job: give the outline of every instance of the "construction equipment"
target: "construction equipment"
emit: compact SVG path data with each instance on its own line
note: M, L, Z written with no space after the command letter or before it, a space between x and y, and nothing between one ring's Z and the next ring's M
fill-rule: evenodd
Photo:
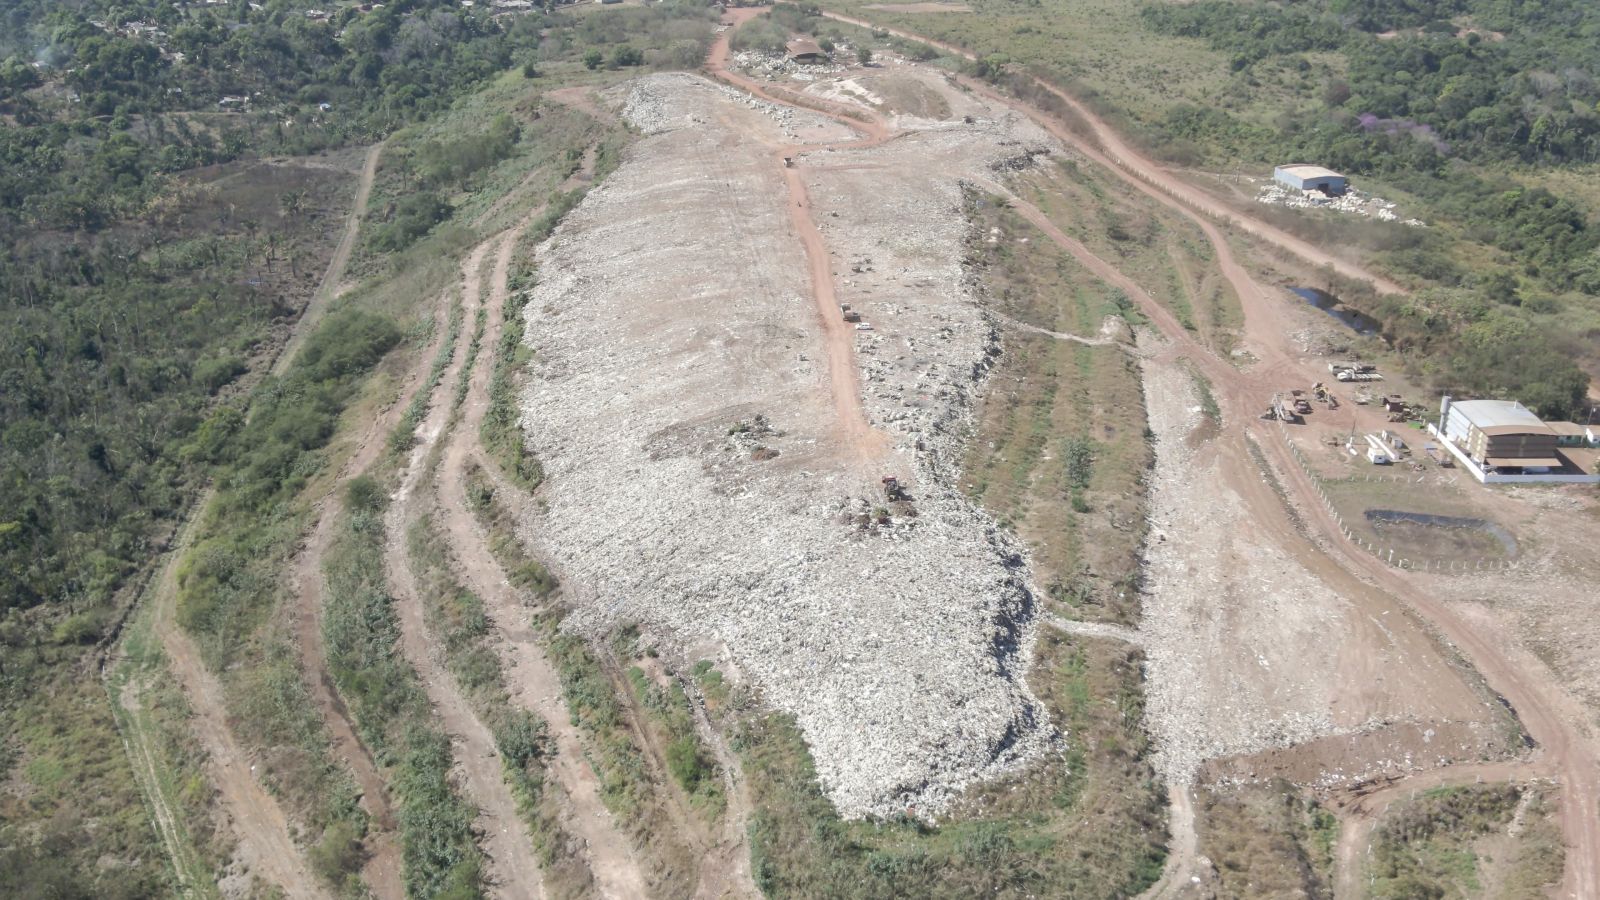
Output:
M1383 380L1383 376L1379 374L1375 365L1365 363L1341 361L1329 362L1329 370L1339 382L1360 382L1379 381Z
M1293 403L1280 392L1273 395L1268 413L1264 418L1275 418L1287 424L1299 424L1303 422L1302 415L1297 412Z
M908 493L895 476L890 476L884 476L881 480L887 501L892 502L910 500Z
M1299 415L1303 416L1311 413L1313 410L1311 403L1305 397L1296 397L1293 402L1294 411Z

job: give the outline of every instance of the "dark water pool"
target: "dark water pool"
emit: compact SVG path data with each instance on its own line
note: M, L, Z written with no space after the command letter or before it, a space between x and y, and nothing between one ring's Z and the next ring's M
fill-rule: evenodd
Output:
M1503 526L1481 519L1438 515L1383 509L1369 509L1364 512L1365 519L1373 523L1410 523L1436 527L1480 530L1492 536L1501 544L1508 556L1515 557L1519 548L1514 537Z
M1318 289L1302 287L1290 287L1289 290L1304 300L1310 305L1326 313L1360 334L1374 334L1380 329L1380 323L1376 320L1343 306L1334 295Z

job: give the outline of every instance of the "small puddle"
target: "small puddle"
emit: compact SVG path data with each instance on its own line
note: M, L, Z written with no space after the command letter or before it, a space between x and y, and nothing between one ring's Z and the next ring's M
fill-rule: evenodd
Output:
M1367 509L1363 514L1370 523L1410 523L1434 527L1477 530L1485 532L1496 539L1509 557L1515 557L1519 551L1517 541L1505 528L1495 523L1480 519L1429 514L1383 509Z
M1359 334L1376 334L1380 328L1380 322L1359 312L1344 307L1334 295L1320 289L1301 287L1290 287L1289 290L1304 300L1310 305L1328 314Z

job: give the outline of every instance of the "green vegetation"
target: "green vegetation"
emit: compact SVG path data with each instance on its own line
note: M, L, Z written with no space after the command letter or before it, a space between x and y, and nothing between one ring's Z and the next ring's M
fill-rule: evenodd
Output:
M1199 851L1213 861L1218 880L1218 894L1225 896L1298 896L1330 899L1333 895L1334 850L1340 824L1331 813L1290 784L1280 782L1201 791L1197 820L1202 842Z
M1222 422L1222 412L1213 392L1210 381L1197 370L1193 370L1191 374L1196 394L1200 401L1201 410L1204 415L1213 425L1220 426Z
M317 453L333 434L340 412L358 388L358 378L400 340L401 334L390 320L361 310L349 309L330 314L307 342L284 379L267 378L254 395L249 420L234 406L221 407L200 427L190 452L218 466L218 495L206 515L213 525L180 569L179 622L194 634L214 667L226 669L238 647L230 638L255 632L276 594L274 571L256 564L263 558L276 562L266 551L280 535L261 524L281 519L319 463Z
M416 390L404 413L388 437L388 448L391 455L399 455L412 448L415 443L417 430L431 405L433 394L454 355L464 315L461 298L457 298L450 307L447 320L447 327L428 373Z
M279 797L325 872L342 869L363 826L349 781L330 760L322 728L300 685L294 655L272 612L282 594L281 569L307 521L304 486L326 486L325 449L343 409L383 403L389 377L262 376L322 274L350 202L352 148L428 120L451 120L448 133L416 129L428 142L390 141L396 162L416 163L417 185L376 198L358 250L357 275L387 274L344 293L342 304L407 321L455 275L454 258L477 238L463 226L540 166L587 143L585 116L539 105L534 80L572 79L589 45L622 65L668 66L699 63L715 14L694 3L504 16L442 0L404 0L368 11L338 5L325 22L287 5L11 1L0 40L0 305L9 323L0 342L0 602L0 775L12 775L25 802L0 804L5 873L49 894L169 894L158 835L138 809L135 775L112 729L169 743L159 759L189 769L144 780L146 789L181 795L199 860L178 861L190 882L212 883L216 856L203 780L180 747L185 723L154 710L114 714L81 674L119 629L151 561L205 480L216 478L220 492L184 565L183 616L223 678L239 737L263 753L262 779ZM160 656L153 648L138 673L159 684ZM380 354L357 329L334 337ZM332 151L301 166L293 156ZM55 753L53 739L82 751ZM531 178L521 196L545 187Z
M1600 371L1600 275L1599 199L1576 177L1554 178L1565 167L1594 162L1600 143L1600 60L1586 35L1600 14L1577 0L1512 8L1486 0L1425 0L1401 5L1337 0L1285 5L1247 0L1213 0L1184 4L1107 0L976 0L974 15L923 15L866 8L860 0L832 0L828 5L955 43L980 55L981 63L966 68L1056 110L1026 77L1035 74L1069 89L1155 155L1182 166L1265 174L1272 164L1302 159L1355 174L1359 186L1397 201L1431 226L1424 229L1322 213L1251 206L1252 213L1313 241L1358 251L1366 264L1417 290L1409 297L1378 298L1355 286L1337 286L1344 303L1376 319L1408 370L1435 389L1459 395L1517 397L1551 418L1583 415L1588 372ZM1173 303L1179 321L1191 323L1181 303Z
M1110 642L1075 640L1048 633L1039 639L1037 665L1029 679L1065 736L1067 753L1009 779L975 788L970 799L936 826L908 816L885 821L842 821L817 785L812 759L792 718L756 711L749 697L733 699L727 707L732 747L740 754L754 810L750 828L754 877L769 897L915 898L1018 897L1111 898L1133 896L1159 878L1165 856L1165 797L1146 759L1148 748L1141 726L1140 655Z
M466 898L481 895L482 856L474 841L471 826L476 813L450 785L451 755L449 739L434 726L426 695L398 647L399 626L386 585L384 562L384 488L369 475L351 480L345 493L345 511L339 532L324 561L328 597L323 628L331 673L352 712L363 739L383 763L394 767L393 785L400 802L399 828L407 893L417 896Z
M626 671L626 685L638 707L643 709L645 721L640 725L654 730L657 746L663 746L667 772L697 810L711 823L722 817L726 804L722 782L715 760L696 729L691 702L679 677L668 671L662 672L661 679L654 679L639 665L630 665ZM636 631L626 628L613 639L614 650L622 659L638 658L644 665L656 665L649 653L636 658Z
M523 340L525 329L523 314L533 276L531 269L520 268L511 276L501 333L496 349L494 368L489 388L489 405L480 429L480 439L485 449L510 479L525 490L535 490L544 478L542 465L527 448L521 428L518 402L520 374L532 358L532 353ZM557 194L551 198L542 217L530 226L522 241L530 246L543 240L567 213L582 201L586 188ZM518 254L521 259L530 258L531 254Z
M1138 549L1141 530L1127 525L1142 521L1145 494L1141 475L1154 460L1145 438L1144 405L1137 362L1117 348L1087 346L1019 330L1006 331L1000 363L979 413L979 440L972 442L963 469L965 490L1030 543L1037 576L1052 599L1068 605L1073 616L1129 624L1137 618ZM975 223L967 261L982 271L993 308L1013 319L1049 330L1081 335L1096 335L1108 315L1128 316L1131 301L1119 292L1109 289L1009 208L991 198L970 195L967 208ZM988 243L992 227L1001 229L995 243Z
M1462 898L1482 896L1488 887L1492 896L1514 898L1544 897L1548 888L1560 880L1564 856L1562 838L1539 791L1506 783L1431 790L1392 809L1374 835L1371 852L1371 896L1385 900L1404 898ZM1522 826L1509 828L1514 817L1522 818Z
M592 889L592 875L576 852L577 845L562 824L560 790L549 790L546 762L554 752L546 723L532 712L516 704L509 695L496 651L491 642L491 626L481 598L460 584L453 570L445 542L429 516L422 516L408 527L407 545L431 632L443 636L444 658L449 671L472 704L474 714L489 728L502 755L506 781L517 797L519 811L531 828L545 889L556 897L583 897Z
M599 780L600 798L621 828L637 841L656 876L662 879L662 894L691 893L700 854L693 835L683 834L666 808L669 788L657 780L635 727L642 727L623 700L629 688L612 661L582 636L561 628L564 608L548 600L532 617L532 625L540 635L545 652L557 672L572 724L583 732L586 756ZM542 570L515 535L511 514L483 470L474 466L466 472L469 503L489 534L492 553L508 573L533 567ZM719 784L697 785L691 793L705 808L722 803ZM684 763L681 749L679 767L686 776L700 772Z

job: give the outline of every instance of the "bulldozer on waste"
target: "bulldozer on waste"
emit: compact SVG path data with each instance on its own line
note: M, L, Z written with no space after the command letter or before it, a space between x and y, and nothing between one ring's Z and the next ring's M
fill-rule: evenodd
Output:
M892 502L910 500L910 495L895 475L884 476L881 480L887 501Z

